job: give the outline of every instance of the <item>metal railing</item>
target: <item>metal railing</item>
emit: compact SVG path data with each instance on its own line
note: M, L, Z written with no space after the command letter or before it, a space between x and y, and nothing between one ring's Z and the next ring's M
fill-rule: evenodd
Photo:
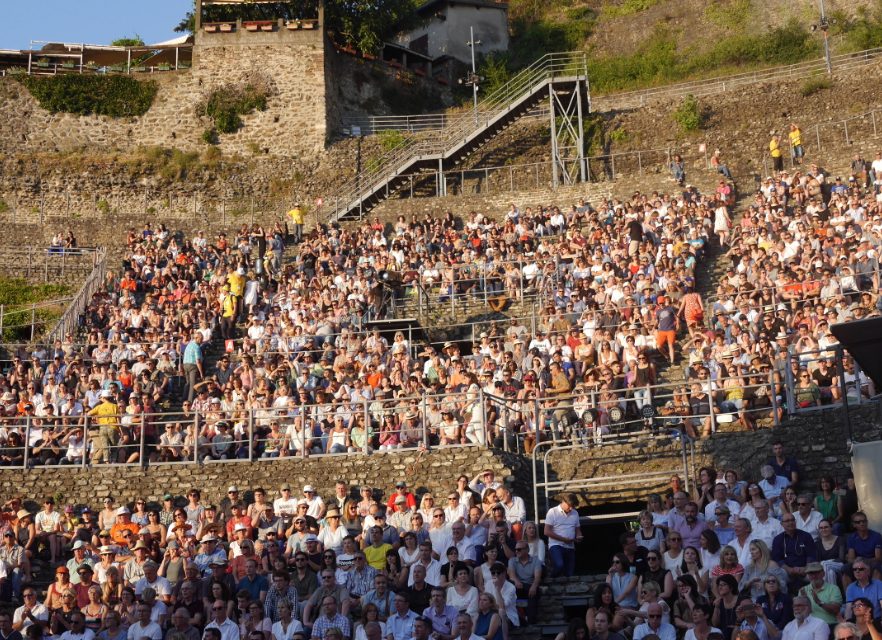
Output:
M53 329L47 335L46 339L49 344L61 339L69 333L74 333L81 322L81 317L93 296L102 286L107 270L107 252L105 248L99 246L94 253L94 265L91 271Z
M795 353L788 350L784 372L786 389L787 409L789 414L809 413L843 406L844 401L855 406L869 401L878 394L873 381L864 374L858 362L841 346L837 344L828 348ZM828 372L832 379L831 386L819 386L812 377L807 386L802 386L797 374L804 372L810 376L818 369L820 360L826 361L829 366Z
M397 131L411 133L442 130L458 123L460 119L466 116L475 119L475 112L470 110L430 114L418 114L398 116L370 116L358 118L346 118L343 122L344 134L347 130L351 136L361 135L365 136L379 134L385 131ZM546 105L529 110L521 119L547 119L549 115L549 110ZM486 121L490 115L479 110L477 119Z
M802 146L806 156L813 154L816 158L823 150L825 145L830 146L844 142L850 153L861 151L861 141L870 138L875 139L879 137L879 126L882 122L882 108L876 108L869 111L839 120L815 123L802 128ZM782 135L782 153L787 153L790 168L796 167L792 144L788 136ZM766 150L757 166L762 165L763 169L763 176L771 175L772 161Z
M97 252L95 248L81 247L83 248L45 247L31 245L26 247L11 247L5 248L1 257L4 273L11 277L20 277L30 280L37 280L47 283L51 281L62 280L71 275L78 275L91 269L95 263Z
M73 298L68 297L44 301L27 305L6 305L0 304L0 339L2 339L5 331L9 331L23 339L23 330L28 330L30 344L41 337L40 330L47 322L43 316L43 312L55 313L67 307ZM9 349L11 345L4 343L4 348Z
M102 465L133 465L145 467L154 464L270 461L277 458L330 456L356 454L366 455L411 449L487 446L485 402L481 391L406 397L407 408L402 408L401 399L352 401L346 407L326 405L298 405L293 408L257 408L227 411L204 409L189 412L127 413L92 418L89 414L75 416L6 418L0 421L13 441L7 441L4 453L9 457L2 466L29 468L43 464ZM335 430L336 416L345 416L344 430ZM442 413L450 411L456 419L448 423L441 419Z
M415 160L433 158L446 151L457 142L461 142L487 127L491 121L508 111L516 100L529 95L535 88L556 77L587 75L587 57L584 52L549 53L520 72L508 82L484 98L474 112L465 112L457 117L451 117L450 122L438 135L408 138L400 145L374 161L371 166L341 188L338 200L345 209L336 208L331 219L336 220L344 210L356 205L360 206L367 194L387 183L389 178L403 170Z

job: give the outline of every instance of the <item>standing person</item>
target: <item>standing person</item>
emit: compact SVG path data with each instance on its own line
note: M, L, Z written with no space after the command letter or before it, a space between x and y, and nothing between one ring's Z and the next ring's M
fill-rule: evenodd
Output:
M299 243L301 242L303 233L304 215L299 203L295 203L292 209L287 212L290 221L294 228L293 234L294 242Z
M777 132L773 130L771 133L771 139L769 143L769 150L773 165L773 169L775 172L779 172L783 170L783 160L780 137Z
M675 343L676 333L679 328L679 317L676 311L670 304L667 296L659 296L655 313L657 325L656 330L656 345L659 352L663 358L665 355L664 348L667 343L667 358L669 362L673 363L675 355Z
M183 358L183 366L187 387L187 401L192 403L195 393L195 387L198 381L204 377L202 347L203 337L200 332L194 332L184 351Z
M560 505L549 510L546 516L544 531L545 536L549 539L549 552L552 562L553 576L573 576L575 571L575 543L581 542L583 538L580 526L580 521L576 506L576 496L571 493L566 493L560 496Z
M704 319L704 309L701 297L692 287L687 287L678 310L678 315L683 315L691 337L696 329L699 333L701 329L700 326Z
M790 130L788 134L791 148L791 153L794 164L800 165L804 155L804 150L801 139L801 131L796 123L790 123Z

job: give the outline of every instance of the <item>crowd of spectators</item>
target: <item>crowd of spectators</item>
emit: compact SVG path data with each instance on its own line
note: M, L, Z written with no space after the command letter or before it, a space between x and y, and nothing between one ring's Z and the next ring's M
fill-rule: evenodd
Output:
M498 222L481 215L401 218L388 226L375 219L350 228L320 225L298 240L283 261L287 230L244 225L234 235L198 233L189 240L159 225L129 231L122 273L108 272L106 282L85 313L81 331L45 348L17 352L0 378L0 464L23 464L26 444L30 464L124 461L274 457L458 444L496 444L515 433L529 452L538 440L567 435L577 423L599 436L621 424L641 423L647 406L694 437L708 436L719 422L736 421L750 430L791 410L876 394L872 383L848 357L838 358L831 324L878 313L878 244L882 218L879 192L882 158L844 178L829 178L815 163L765 179L740 222L733 223L734 185L723 178L714 194L701 194L691 184L672 194L651 193L596 203L577 202L567 209L511 206ZM417 295L441 305L451 298L475 297L496 305L531 297L538 303L534 318L490 322L469 341L417 345L411 336L366 330L365 320L387 315L391 297L405 301ZM711 243L721 248L725 271L711 297L698 295L696 277ZM659 388L658 368L664 361L683 363L683 383ZM88 445L81 417L90 413Z
M621 533L619 551L613 554L605 582L597 586L584 619L576 619L557 639L594 638L605 640L657 638L662 639L768 640L878 638L882 600L882 535L869 528L867 515L859 510L854 481L849 472L838 487L832 477L823 475L815 491L807 491L800 463L777 441L757 480L743 479L735 469L702 468L692 493L685 492L675 477L669 494L651 494L635 530ZM546 523L556 522L549 513Z
M332 495L321 496L311 484L293 492L287 482L270 492L258 486L247 493L232 485L218 504L204 504L199 489L190 489L184 497L165 493L157 504L138 497L131 505L117 505L112 496L104 496L102 505L58 505L48 496L36 515L23 508L21 497L6 502L0 520L0 600L20 605L12 614L0 612L0 631L7 640L14 631L34 640L50 635L68 640L142 640L194 640L301 640L306 638L412 640L458 638L466 627L482 638L505 639L512 628L536 622L539 587L550 556L534 522L527 521L524 503L488 469L471 478L462 474L446 496L414 492L401 480L387 496L379 488L336 482ZM32 568L47 562L54 579L43 595L32 584Z

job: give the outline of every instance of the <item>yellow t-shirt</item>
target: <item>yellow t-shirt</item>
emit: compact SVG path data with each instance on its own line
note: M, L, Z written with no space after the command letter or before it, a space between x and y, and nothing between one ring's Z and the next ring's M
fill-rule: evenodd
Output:
M393 548L390 544L385 543L378 547L371 544L363 549L368 564L379 571L385 570L385 562L386 553Z
M118 427L117 422L118 406L111 402L106 402L102 401L87 413L88 415L96 418L97 423L103 426L114 427Z
M287 213L293 224L303 224L303 215L302 211L299 207L295 207Z
M790 131L788 135L790 142L791 146L795 147L801 145L801 130L796 129Z
M770 153L773 158L781 157L782 153L780 147L780 143L777 138L773 138L769 144Z
M230 287L230 293L235 296L241 297L244 291L245 281L244 276L238 274L237 272L233 271L228 276L227 280Z

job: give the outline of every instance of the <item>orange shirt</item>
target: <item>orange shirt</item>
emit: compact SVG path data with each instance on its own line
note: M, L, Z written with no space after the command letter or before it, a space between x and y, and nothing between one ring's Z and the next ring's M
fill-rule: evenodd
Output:
M111 536L115 543L126 546L128 546L128 540L123 537L123 532L128 531L134 536L137 536L140 529L140 526L132 522L127 523L117 523L112 526L111 531Z

